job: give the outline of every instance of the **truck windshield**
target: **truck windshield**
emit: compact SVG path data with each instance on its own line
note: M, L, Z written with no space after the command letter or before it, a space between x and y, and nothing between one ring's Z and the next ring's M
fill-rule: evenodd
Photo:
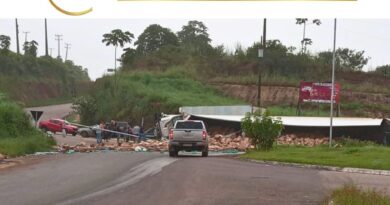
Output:
M176 127L174 128L179 129L203 129L203 126L201 122L188 121L186 122L177 122Z

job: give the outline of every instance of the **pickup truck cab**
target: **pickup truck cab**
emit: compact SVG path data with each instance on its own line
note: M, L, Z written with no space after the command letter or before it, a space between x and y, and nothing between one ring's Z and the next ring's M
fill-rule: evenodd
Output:
M75 126L68 124L70 123L65 120L61 119L49 119L51 120L43 121L39 122L39 128L46 132L46 131L50 131L54 133L58 132L62 132L62 126L64 123L65 130L67 134L72 134L74 137L77 133L78 128Z
M175 122L173 129L170 130L169 135L169 156L173 157L178 155L178 152L183 150L186 151L202 151L202 157L208 157L208 137L205 125L204 125L203 121L195 120L179 120Z

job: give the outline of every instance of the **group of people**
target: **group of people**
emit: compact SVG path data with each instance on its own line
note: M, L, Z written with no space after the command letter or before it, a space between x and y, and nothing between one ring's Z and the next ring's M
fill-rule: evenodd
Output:
M97 125L93 128L96 134L96 139L98 144L101 144L103 141L103 139L107 141L111 138L117 138L119 144L120 139L124 139L127 141L131 140L129 135L124 135L129 134L137 136L138 137L132 137L132 139L140 141L144 138L144 134L142 126L134 126L132 129L129 123L125 126L118 126L117 122L115 120L111 120L109 124L102 121ZM125 134L119 134L121 133L125 133Z

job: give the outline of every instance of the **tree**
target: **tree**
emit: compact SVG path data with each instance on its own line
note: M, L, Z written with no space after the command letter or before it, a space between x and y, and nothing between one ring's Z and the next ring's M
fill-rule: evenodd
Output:
M0 35L0 48L2 52L7 52L9 51L10 43L11 45L11 40L9 36L4 35Z
M134 35L128 31L123 32L123 31L119 29L114 29L116 30L112 30L111 33L104 34L103 37L102 43L105 43L107 47L108 46L113 45L115 48L115 68L116 70L116 65L117 59L116 55L117 51L117 47L120 46L121 48L127 43L131 43L133 38L134 38Z
M187 25L183 26L181 31L178 32L178 36L180 43L186 47L187 49L191 49L195 51L196 52L203 52L211 48L210 44L211 40L207 31L208 29L202 22L198 21L189 21Z
M306 18L296 18L296 24L301 25L303 24L303 37L301 41L301 52L304 53L305 53L307 49L307 45L311 45L312 44L312 40L310 38L306 38L306 25L309 25L308 21L310 21ZM321 25L321 21L318 19L313 19L310 24L313 24L318 26Z
M347 48L338 48L337 51L337 59L341 70L361 71L364 66L368 63L369 57L364 57L364 55L365 51L358 51Z
M137 52L143 55L148 54L154 52L158 50L162 47L169 45L172 45L177 46L178 44L178 39L177 37L170 29L162 27L157 24L153 24L148 26L138 38L138 39L135 43Z
M388 64L386 65L378 66L375 71L375 72L380 73L380 74L386 76L384 77L389 78L390 76L390 64Z
M26 55L35 57L37 56L38 44L37 42L33 40L34 41L27 41L25 42L23 48L25 56Z
M278 119L274 119L270 117L268 111L261 115L257 112L253 114L249 113L246 114L241 123L242 130L243 130L246 136L250 138L252 143L257 150L267 150L271 149L276 139L280 135L283 128L282 122Z

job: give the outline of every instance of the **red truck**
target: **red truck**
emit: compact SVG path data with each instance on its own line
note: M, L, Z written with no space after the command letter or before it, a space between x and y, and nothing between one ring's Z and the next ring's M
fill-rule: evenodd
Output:
M72 134L74 137L77 133L78 128L75 126L68 124L70 123L62 119L49 119L51 120L43 121L39 122L39 128L46 132L46 131L50 131L54 133L58 132L62 132L62 129L64 123L65 130L67 134Z

